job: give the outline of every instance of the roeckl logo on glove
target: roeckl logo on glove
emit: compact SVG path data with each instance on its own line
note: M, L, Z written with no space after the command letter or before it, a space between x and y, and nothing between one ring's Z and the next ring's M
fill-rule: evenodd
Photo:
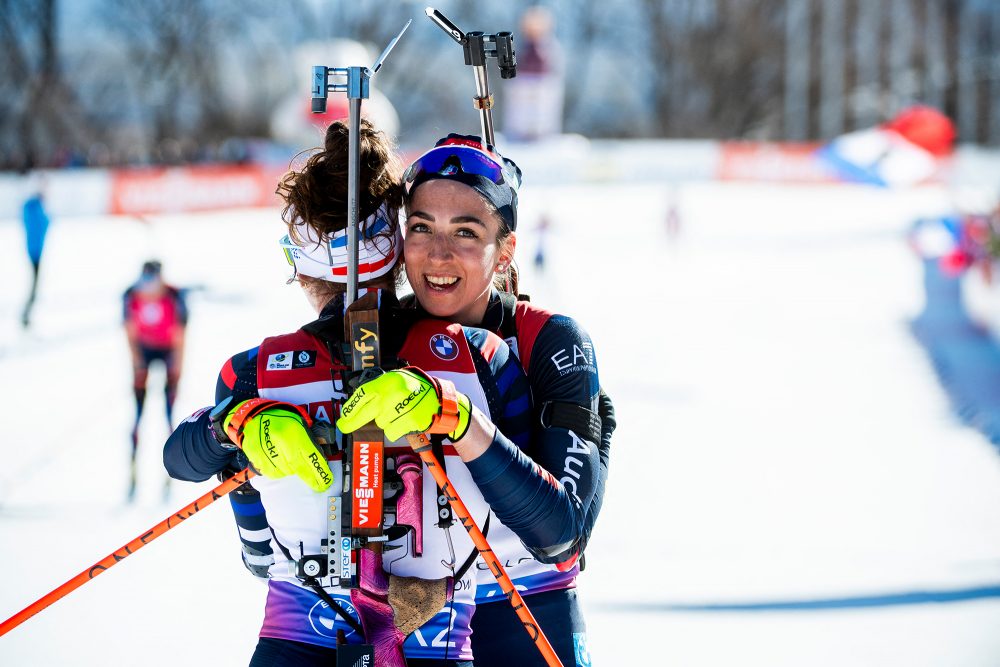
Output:
M270 420L266 418L262 420L262 436L263 434L265 448L271 458L274 459L278 458L275 446L270 438L269 429Z
M349 402L342 409L341 413L343 417L349 416L353 409L357 407L357 403L364 397L365 393L364 387L359 387L352 395Z
M316 471L320 476L324 483L332 483L332 480L320 464L318 457L316 453L310 453L309 458L313 466Z
M401 412L417 397L426 391L429 388L425 385L415 390L394 407L397 414Z

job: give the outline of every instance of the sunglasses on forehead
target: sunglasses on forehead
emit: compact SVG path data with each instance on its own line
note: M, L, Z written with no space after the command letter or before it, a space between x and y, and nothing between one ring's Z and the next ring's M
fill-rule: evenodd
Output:
M517 180L501 160L482 150L464 145L446 145L431 149L416 159L404 172L403 181L407 188L422 175L430 174L448 177L460 174L482 176L497 184L505 184L513 188L518 186Z

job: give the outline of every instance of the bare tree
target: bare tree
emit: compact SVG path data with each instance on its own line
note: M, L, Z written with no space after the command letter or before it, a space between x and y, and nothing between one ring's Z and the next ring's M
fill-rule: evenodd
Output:
M0 0L0 40L6 65L0 72L0 112L0 126L3 136L15 138L0 147L7 155L6 162L13 167L29 167L36 163L49 163L56 148L82 131L75 121L72 104L66 104L73 97L61 74L56 0Z
M72 5L54 0L0 0L0 167L22 166L30 157L44 164L58 164L57 153L82 152L102 143L122 161L172 161L204 156L231 137L267 136L272 110L299 84L292 57L301 42L347 36L379 48L409 17L416 21L375 84L392 101L402 121L400 139L405 144L424 143L446 131L477 132L479 119L471 105L473 79L456 44L426 21L416 0L319 4L311 0L221 2L217 0L100 0ZM843 118L846 131L882 119L903 103L932 103L963 122L963 139L1000 141L1000 57L1000 4L983 0L844 0L843 27L822 32L837 3L797 0L798 11L786 26L788 0L608 0L599 4L575 0L552 0L549 4L566 57L565 129L593 136L634 137L642 136L783 139L783 116L797 109L801 139L816 138L824 106L832 95L847 98L828 108L827 118ZM513 0L507 3L449 3L444 11L464 30L514 30L517 46L518 17L533 0ZM799 22L812 45L808 58L800 58L796 90L788 89L786 38ZM505 112L504 83L491 68L499 121ZM830 85L830 73L843 77L844 86ZM64 23L86 14L86 26ZM823 60L820 43L833 43ZM895 31L901 16L908 28ZM844 113L829 111L846 103Z
M773 36L782 34L783 4L780 0L742 0L705 2L701 0L644 0L643 21L649 31L650 58L661 61L663 73L651 81L651 96L655 133L660 136L708 136L746 137L752 134L766 136L774 134L780 113L780 91L782 68L782 43Z
M117 85L122 103L133 110L129 116L144 129L147 152L172 148L192 137L202 146L219 142L235 135L266 135L269 114L276 100L294 80L289 58L291 44L302 36L293 27L312 25L301 2L287 3L279 11L263 0L251 0L232 5L205 0L166 0L152 4L141 0L106 0L100 15L126 66L122 72L109 73ZM162 155L161 159L180 159L199 147L183 146L179 155ZM287 78L275 73L275 61L280 61L287 72Z

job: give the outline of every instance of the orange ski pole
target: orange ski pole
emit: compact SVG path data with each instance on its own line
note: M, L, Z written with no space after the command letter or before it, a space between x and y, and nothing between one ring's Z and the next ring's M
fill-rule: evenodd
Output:
M8 632L66 595L94 578L147 544L209 505L245 483L256 475L248 468L237 473L210 491L154 526L119 549L104 558L6 620L0 623L0 637Z
M487 564L526 630L545 660L549 667L563 667L562 663L542 630L528 608L468 510L451 484L447 475L439 465L433 452L430 440L423 434L406 436L412 448L421 458L452 507L456 515L469 534L480 555Z

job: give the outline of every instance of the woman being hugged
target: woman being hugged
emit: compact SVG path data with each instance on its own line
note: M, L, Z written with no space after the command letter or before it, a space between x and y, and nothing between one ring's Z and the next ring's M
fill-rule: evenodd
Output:
M477 478L496 479L497 483L479 486L500 522L490 529L489 540L565 665L589 665L585 627L575 590L583 552L602 504L615 419L612 404L600 386L594 347L587 333L572 318L545 310L517 297L517 277L513 262L516 245L517 195L521 179L520 168L477 137L451 134L412 163L403 175L406 190L405 269L415 297L409 302L416 312L492 331L502 336L523 365L530 383L534 406L526 453L553 477L553 486L541 497L509 483L512 478L503 474L510 454L493 447L471 464ZM481 569L473 627L473 649L478 667L543 664L530 641L517 631L517 620L487 571ZM553 523L537 519L554 506L567 510L558 533L547 532ZM567 502L555 502L548 495L562 496Z
M311 157L301 171L287 174L279 187L289 234L280 242L306 297L320 317L289 334L271 337L224 363L217 385L215 408L197 412L173 433L164 448L164 463L172 477L199 482L218 472L251 464L260 475L231 497L248 568L268 580L268 595L260 637L251 666L331 665L340 645L367 642L376 645L376 665L422 667L466 665L471 658L470 637L476 585L475 550L463 526L438 510L436 486L403 439L405 435L439 430L445 384L455 385L454 419L436 449L453 485L480 526L491 512L478 488L497 482L478 478L475 460L492 450L507 453L503 479L542 496L551 479L521 452L530 417L529 388L520 366L504 342L492 333L434 319L417 320L414 311L400 309L394 293L401 239L398 217L402 194L391 148L384 136L365 121L361 126L361 183L358 273L360 286L377 294L383 366L391 369L351 391L350 346L344 339L348 130L341 122L330 126L324 149ZM350 432L374 418L386 433L386 542L381 549L360 549L356 564L361 586L348 590L324 564L327 536L341 524L329 510L335 497L344 502L341 432ZM566 511L559 496L541 516L551 534ZM315 424L326 424L324 443L314 439Z

